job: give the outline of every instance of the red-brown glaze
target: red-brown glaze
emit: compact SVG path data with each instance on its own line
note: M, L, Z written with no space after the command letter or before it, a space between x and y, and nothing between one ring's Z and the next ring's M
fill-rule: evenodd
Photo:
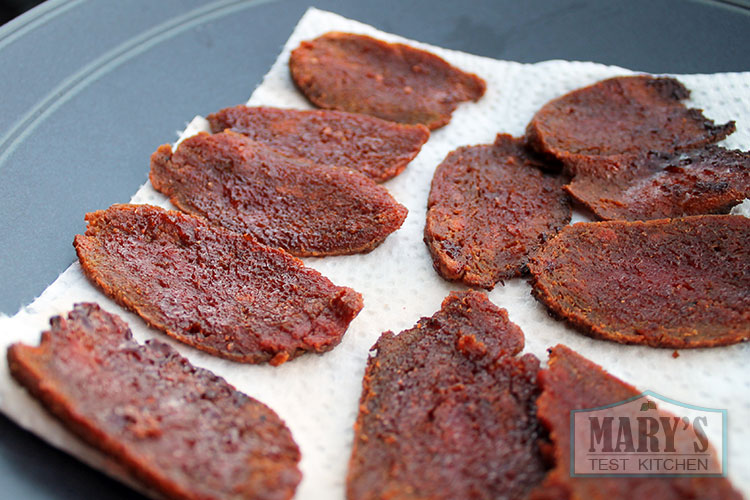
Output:
M349 324L362 308L362 297L350 288L336 286L315 270L305 267L301 261L280 250L263 246L251 238L214 227L195 217L146 205L114 205L108 209L87 214L88 227L85 235L76 235L74 244L84 273L110 297L138 314L154 327L182 342L215 355L239 362L280 364L306 352L326 352L339 343Z
M463 101L476 101L484 94L486 87L485 81L475 75L459 70L434 54L405 45L388 43L366 36L347 33L331 32L310 41L302 42L291 54L289 65L293 81L304 95L318 107L366 114L393 121L410 124L424 124L432 130L446 125L458 104Z
M703 148L674 154L649 153L611 157L604 161L595 156L587 157L586 165L564 189L601 219L642 220L728 212L733 206L750 196L750 152L731 151L714 145Z
M533 294L556 315L586 335L618 342L673 348L708 347L730 344L750 340L750 219L737 215L706 215L672 219L662 219L644 222L615 221L577 224L567 227L546 243L529 265L532 276Z
M435 269L446 279L461 281L467 285L491 288L499 281L524 274L529 258L547 238L553 235L570 220L571 213L566 194L562 189L564 181L561 177L543 173L540 169L542 162L524 149L521 140L500 133L493 145L462 147L450 153L436 169L428 201L428 209L425 230L425 241L431 253Z
M526 130L526 141L534 150L553 156L564 163L569 173L575 173L576 160L578 156L642 153L653 151L668 153L699 147L720 141L735 130L734 122L717 126L697 109L688 109L681 101L690 95L682 83L672 78L658 78L645 75L608 78L590 86L576 90L545 104L533 117Z
M411 499L522 498L545 474L537 444L539 432L534 403L538 395L535 379L540 362L532 354L514 357L523 347L523 332L509 320L505 311L494 306L481 292L451 293L444 301L441 310L429 318L422 318L415 327L395 335L391 332L384 333L373 347L378 352L368 358L347 481L348 500Z
M549 369L539 372L539 381L542 393L538 400L538 416L540 421L550 433L552 455L555 465L538 488L530 495L529 500L600 500L635 499L684 500L690 499L715 500L741 500L741 496L726 478L717 477L603 477L591 478L571 477L571 458L570 419L571 411L601 407L628 399L641 394L636 389L605 372L602 368L563 345L559 345L550 349Z
M51 330L44 332L38 348L16 343L7 350L10 374L72 431L91 445L101 450L150 488L171 499L283 500L292 498L302 475L297 467L301 454L284 422L267 406L237 391L223 379L204 369L194 367L167 344L152 340L142 344L136 342L124 321L92 304L79 304L65 317L52 317Z
M264 107L237 106L224 109L207 117L213 133L219 133L229 128L288 156L303 158L315 163L339 166L355 170L378 182L384 182L400 174L417 154L429 137L429 130L425 126L400 124L366 115L327 110L299 110Z
M369 252L402 225L408 210L396 202L386 189L361 174L342 167L320 165L285 156L268 147L233 132L213 134L202 133L184 140L173 154L170 145L163 145L151 156L150 180L154 187L168 196L173 204L185 212L203 217L211 223L239 233L250 234L263 244L284 249L297 256L320 256Z

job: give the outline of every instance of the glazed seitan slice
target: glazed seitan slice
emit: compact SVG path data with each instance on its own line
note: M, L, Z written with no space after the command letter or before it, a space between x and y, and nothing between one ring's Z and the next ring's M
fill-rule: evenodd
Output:
M384 119L407 124L424 124L432 130L446 125L458 104L464 101L477 101L485 93L486 82L476 75L464 72L432 53L402 44L389 43L367 36L349 33L329 32L313 40L302 42L291 54L289 64L293 81L306 98L318 107L371 115Z
M14 344L7 351L10 374L69 429L91 445L107 454L146 486L171 499L283 500L291 499L301 478L298 466L300 453L288 428L272 409L236 390L223 379L204 369L195 367L168 345L154 340L141 344L135 341L125 322L91 303L77 304L67 316L52 317L50 330L43 333L39 347Z
M631 399L641 394L636 388L623 382L605 371L599 366L562 344L549 349L549 368L540 372L538 380L542 391L538 401L538 416L540 421L549 432L550 443L548 448L554 465L542 482L529 496L529 500L616 500L635 499L686 500L691 499L714 500L741 500L742 497L725 477L662 477L652 476L630 477L571 477L571 411L601 408ZM675 449L693 449L694 438L688 443L675 442ZM659 418L678 418L659 410ZM683 434L678 434L677 439L685 439Z
M616 342L673 348L710 347L750 340L750 218L737 215L706 215L641 222L616 221L580 223L567 227L546 243L529 265L532 276L533 293L553 314L587 335Z
M750 153L713 146L670 154L649 152L640 154L622 155L605 159L598 157L588 157L584 168L578 168L579 172L565 188L572 197L594 213L598 218L606 220L644 220L721 213L727 213L735 205L750 196Z
M279 364L307 352L321 353L330 350L340 342L349 324L362 308L362 296L350 288L336 286L323 276L286 252L261 245L252 238L211 226L201 219L178 212L145 205L114 205L108 209L87 214L88 226L85 235L76 235L74 243L83 271L89 279L120 304L137 313L151 325L178 340L208 353L238 362Z
M571 92L547 103L535 115L526 128L526 141L533 149L561 161L570 175L577 173L577 164L581 157L655 152L672 153L716 143L735 131L735 122L718 125L704 116L700 110L686 107L682 101L690 95L684 84L673 78L637 75L611 78Z
M347 499L352 500L377 499L411 499L522 498L543 478L545 469L538 447L540 429L535 416L538 391L535 378L540 362L531 354L516 357L523 347L524 337L519 327L509 321L506 311L496 307L480 291L453 292L443 302L441 310L429 318L422 318L415 327L397 334L385 332L376 343L367 364L347 481Z
M155 188L170 197L170 201L182 211L205 218L212 224L237 232L251 235L263 244L283 249L297 256L323 256L370 252L401 226L407 215L407 209L393 198L386 189L360 173L341 167L314 164L305 160L285 156L271 148L234 132L228 131L212 135L203 133L185 139L174 153L170 145L162 145L151 157L150 181Z
M435 171L429 196L424 238L432 257L435 268L442 277L469 285L492 289L497 282L525 274L529 259L543 243L570 220L571 214L568 197L562 188L565 181L562 177L543 172L544 161L525 149L522 141L505 134L498 134L494 144L462 147L450 153Z
M299 110L268 107L237 106L223 109L206 117L214 134L228 129L244 135L253 140L268 146L288 156L306 159L314 163L345 167L359 172L376 182L384 182L401 173L416 156L429 137L429 129L420 124L414 125L401 124L366 115L329 110Z

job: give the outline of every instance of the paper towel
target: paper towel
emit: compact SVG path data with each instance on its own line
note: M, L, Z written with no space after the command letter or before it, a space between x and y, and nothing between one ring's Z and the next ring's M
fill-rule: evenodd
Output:
M183 345L148 327L140 318L123 310L90 285L75 262L36 300L13 317L0 317L0 352L16 341L36 344L51 315L66 313L76 301L96 301L109 311L119 314L129 323L137 339L158 338L171 344L192 362L224 377L240 390L268 404L286 421L302 451L301 467L304 477L297 491L297 499L342 499L362 378L369 349L384 330L400 331L411 327L422 316L432 315L450 290L462 289L461 285L445 282L435 272L427 249L422 240L427 198L434 169L450 151L461 145L490 144L498 132L522 135L533 113L547 101L569 91L608 77L633 73L627 69L586 62L553 61L531 64L502 61L440 48L395 36L331 13L310 9L302 18L268 74L249 100L250 104L297 108L311 107L292 85L287 67L289 52L301 42L332 30L361 33L430 50L463 70L474 72L487 81L487 94L477 103L461 103L448 126L435 131L418 156L401 175L385 184L395 198L410 210L403 227L370 254L305 260L306 264L319 270L336 284L350 286L364 295L364 309L352 323L340 345L325 355L307 355L278 367L244 365L219 359ZM711 349L683 350L675 360L670 350L624 345L590 339L550 318L544 307L532 298L527 280L514 278L488 294L493 303L508 310L511 320L521 326L526 337L526 350L547 361L546 348L559 343L566 344L641 390L650 390L684 403L728 410L729 478L750 497L750 432L745 424L750 420L750 343ZM688 105L705 109L706 115L719 123L735 119L738 131L723 142L726 147L750 149L750 73L678 76L692 92ZM0 363L0 409L19 424L97 468L110 470L109 461L68 433L10 379L4 354ZM150 203L170 207L165 198L147 183L131 199L136 203ZM198 117L183 136L205 128L205 120ZM585 220L581 214L574 214L574 221Z

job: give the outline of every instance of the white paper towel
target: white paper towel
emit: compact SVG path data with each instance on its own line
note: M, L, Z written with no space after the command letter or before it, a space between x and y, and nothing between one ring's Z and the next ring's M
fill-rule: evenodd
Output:
M120 314L129 323L137 339L158 338L169 343L195 364L221 375L240 390L268 404L286 421L302 451L303 480L297 491L297 499L342 499L362 377L369 349L383 331L408 329L421 317L433 314L449 291L463 288L442 279L434 272L429 254L422 240L428 194L433 171L449 151L463 145L492 143L498 131L521 136L533 113L547 101L569 91L608 77L633 73L627 69L584 62L553 61L531 64L502 61L434 47L398 37L331 13L310 9L299 22L273 67L251 97L249 104L310 109L309 103L296 91L288 75L288 53L302 41L332 30L362 33L431 50L460 68L478 74L488 82L487 94L477 103L461 103L448 126L435 131L419 155L402 174L384 185L410 212L402 228L369 254L304 260L336 283L354 288L364 295L365 306L336 349L323 355L307 355L278 367L244 365L219 359L183 345L147 327L140 318L123 310L90 285L75 262L36 300L13 317L0 317L0 409L16 422L99 469L110 469L107 460L64 430L9 378L4 352L8 345L19 340L35 345L50 316L65 313L78 301L95 301L111 312ZM528 282L516 278L488 293L494 303L507 309L511 319L522 327L526 337L526 350L546 361L546 348L562 342L642 390L648 389L683 403L728 410L729 477L746 496L750 496L750 434L745 423L750 420L750 344L710 349L683 350L675 360L670 350L624 345L590 339L551 319L543 306L531 297ZM705 109L705 114L719 123L735 118L738 131L722 143L730 148L750 149L750 73L678 76L692 92L688 105ZM170 207L165 198L146 183L131 200L136 203L150 203ZM200 117L191 123L190 134L206 125ZM585 219L578 213L573 221Z

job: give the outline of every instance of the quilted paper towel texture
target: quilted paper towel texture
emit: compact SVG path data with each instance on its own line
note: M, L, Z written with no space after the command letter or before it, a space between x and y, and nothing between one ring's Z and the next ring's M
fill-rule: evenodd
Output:
M269 73L252 94L248 104L298 108L311 108L290 81L287 63L290 51L302 41L333 30L366 34L431 50L459 68L478 74L488 82L487 94L477 103L461 103L448 126L434 132L421 152L402 174L384 185L410 212L402 228L369 254L305 260L306 264L319 270L336 284L349 286L363 294L365 307L351 325L340 346L321 356L307 355L279 367L243 365L215 358L176 342L148 328L142 320L113 303L90 285L75 262L36 300L13 317L0 318L0 350L15 342L36 343L50 316L67 312L75 302L94 301L125 318L139 341L154 337L169 343L195 364L220 374L240 390L268 404L287 422L302 451L303 480L297 491L296 499L342 499L362 378L369 349L384 330L400 331L409 328L421 317L433 314L449 291L463 287L443 281L435 272L422 239L428 193L433 172L448 152L459 146L491 143L498 132L521 135L534 112L547 101L569 91L608 77L633 73L627 69L584 62L554 61L530 64L502 61L439 48L379 31L373 27L312 8L301 19ZM750 433L744 423L750 420L750 372L744 368L750 356L750 344L711 349L685 350L674 360L671 351L597 341L579 334L549 317L545 309L531 297L528 283L516 278L488 293L492 302L508 310L511 320L520 325L526 336L526 350L546 361L546 347L564 343L640 389L650 390L685 403L728 410L729 477L746 496L750 495ZM738 131L722 143L729 148L750 149L750 73L678 76L692 92L688 105L705 109L705 114L719 123L735 118ZM4 355L0 364L0 409L16 422L93 466L121 478L115 467L97 452L79 442L52 419L10 379ZM147 182L133 197L132 201L170 207L170 203ZM182 134L183 138L205 128L205 121L198 116ZM586 220L581 214L574 214L573 221Z

